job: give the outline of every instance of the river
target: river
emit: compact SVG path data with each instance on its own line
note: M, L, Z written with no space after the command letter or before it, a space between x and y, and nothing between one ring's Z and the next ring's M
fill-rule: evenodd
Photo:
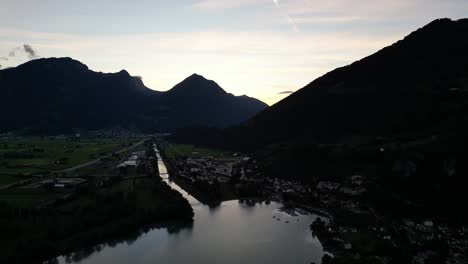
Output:
M323 254L323 250L319 241L313 237L309 227L317 216L312 214L286 212L282 210L282 204L274 202L268 204L264 203L248 204L236 200L223 202L219 206L212 208L201 203L169 179L165 164L157 152L160 175L172 188L180 192L191 204L195 214L193 226L174 231L166 228L155 228L130 241L100 245L97 250L90 252L84 257L75 258L74 254L57 258L59 263L108 264L133 263L150 264L154 263L163 264L193 263L197 264L216 263L236 264L265 263L319 263Z

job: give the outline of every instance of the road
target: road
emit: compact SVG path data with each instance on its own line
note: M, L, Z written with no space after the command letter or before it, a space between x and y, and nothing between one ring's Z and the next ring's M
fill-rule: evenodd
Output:
M110 155L103 156L95 160L90 161L70 168L65 169L61 171L55 172L54 174L68 173L69 172L79 169L92 165L100 161L104 158L112 157L110 156L113 154L108 154ZM115 153L119 154L128 150L136 147L144 143L147 139L147 138L138 142L133 145L126 148L120 150L116 152Z

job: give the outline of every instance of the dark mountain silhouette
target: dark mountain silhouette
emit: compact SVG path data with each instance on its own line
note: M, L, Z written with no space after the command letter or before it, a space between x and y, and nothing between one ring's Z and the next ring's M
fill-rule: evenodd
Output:
M303 138L319 142L342 142L354 136L364 137L385 136L412 133L435 134L453 131L467 125L468 113L468 19L453 21L449 19L439 19L412 33L400 41L348 66L337 69L322 76L288 97L258 114L243 125L229 131L250 144L258 145Z
M412 33L400 41L350 65L329 72L278 103L266 109L241 125L225 129L195 129L178 131L172 140L251 152L264 175L275 177L293 177L314 183L323 178L337 180L358 173L362 173L372 178L390 192L397 191L402 197L419 198L424 197L434 203L438 200L442 208L447 200L468 199L466 195L461 198L451 196L465 193L460 186L466 186L468 166L468 81L468 19L457 20L439 19ZM407 170L406 174L394 171L402 161L414 165L414 171ZM453 163L453 174L446 173L449 163Z
M71 58L49 58L33 60L17 67L0 71L0 91L1 97L0 114L1 130L6 131L22 129L33 132L43 133L76 129L94 129L118 126L139 129L145 131L166 131L189 125L199 125L220 127L236 124L249 118L268 106L258 100L244 96L237 97L227 93L215 83L196 75L191 76L168 92L159 92L147 88L140 78L130 76L125 70L115 73L102 73L89 70L87 66Z
M181 130L174 136L173 140L250 152L256 168L254 177L294 178L310 184L313 188L319 181L331 181L346 184L352 175L363 175L368 181L365 195L359 198L359 203L364 202L376 208L380 213L398 216L434 216L461 217L459 204L467 204L468 195L464 188L468 183L468 38L468 19L457 20L439 19L412 33L404 39L361 60L328 73L276 104L266 109L240 126L227 129L211 129ZM468 214L463 213L463 219L468 219ZM302 202L302 198L299 194L296 200Z
M162 96L162 101L173 110L178 119L174 120L179 128L183 124L197 125L204 124L211 124L224 127L244 121L251 117L255 114L267 107L267 105L255 99L245 96L235 96L226 92L214 81L205 79L202 75L193 74L177 85ZM182 105L186 107L176 107Z

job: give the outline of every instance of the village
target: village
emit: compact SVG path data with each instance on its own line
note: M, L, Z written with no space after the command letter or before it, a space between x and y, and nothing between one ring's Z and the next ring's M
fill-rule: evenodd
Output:
M366 260L372 263L385 263L397 259L414 263L436 263L440 259L447 259L447 263L459 264L467 262L466 255L468 248L468 226L445 222L444 219L434 219L422 217L402 218L381 214L372 202L370 189L375 188L375 180L359 174L347 176L339 181L319 180L313 185L308 185L292 179L266 177L260 173L256 160L246 155L235 153L218 157L194 151L175 159L174 168L177 176L200 188L200 182L204 182L204 190L220 190L219 185L231 186L237 199L258 199L268 201L280 201L287 206L303 208L320 216L311 226L312 234L318 237L331 259L340 263L340 259L354 260L346 263L361 263ZM413 256L408 261L408 256Z
M173 178L177 183L191 190L195 195L202 193L206 194L198 197L208 203L212 203L216 204L221 201L236 199L258 200L260 198L266 200L273 200L282 201L285 194L298 195L305 194L310 191L310 188L306 187L297 181L281 179L273 179L261 176L255 161L250 156L239 153L205 153L196 149L183 153L170 153L174 145L169 146L162 144L162 154L166 159Z
M442 263L438 260L446 259L448 263L455 263L459 264L467 262L466 255L468 248L468 226L450 223L441 219L432 219L423 217L405 218L401 219L391 215L381 215L368 200L367 186L374 184L371 180L360 175L352 175L343 182L320 181L312 193L314 205L326 210L334 216L332 221L324 221L317 219L311 226L311 230L318 236L324 247L330 254L329 263L340 263L339 259L350 259L355 260L347 263L358 263L372 259L373 263L387 263L391 259L396 259L404 263L409 261L416 264L431 263ZM335 262L331 262L332 256Z
M228 158L218 158L211 156L199 156L194 152L194 157L190 157L184 160L178 160L176 164L178 176L183 177L191 181L202 180L211 184L215 182L226 183L230 181L234 174L239 173L239 166L241 166L242 162L248 160L248 157L240 158L242 157L235 156Z

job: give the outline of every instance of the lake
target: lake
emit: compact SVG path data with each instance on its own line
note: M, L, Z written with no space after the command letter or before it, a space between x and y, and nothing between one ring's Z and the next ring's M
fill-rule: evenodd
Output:
M225 263L229 264L272 263L319 263L323 254L323 249L318 239L313 237L309 227L317 216L312 214L307 214L301 210L283 210L282 204L274 202L268 203L247 203L236 200L223 202L218 207L212 208L201 203L170 180L165 164L158 154L158 164L161 176L171 187L184 195L192 206L195 214L193 226L175 230L164 228L155 228L133 239L118 243L104 244L97 247L83 257L81 253L72 254L57 258L59 263L108 264L126 263L157 264L170 263L174 264L181 263Z

